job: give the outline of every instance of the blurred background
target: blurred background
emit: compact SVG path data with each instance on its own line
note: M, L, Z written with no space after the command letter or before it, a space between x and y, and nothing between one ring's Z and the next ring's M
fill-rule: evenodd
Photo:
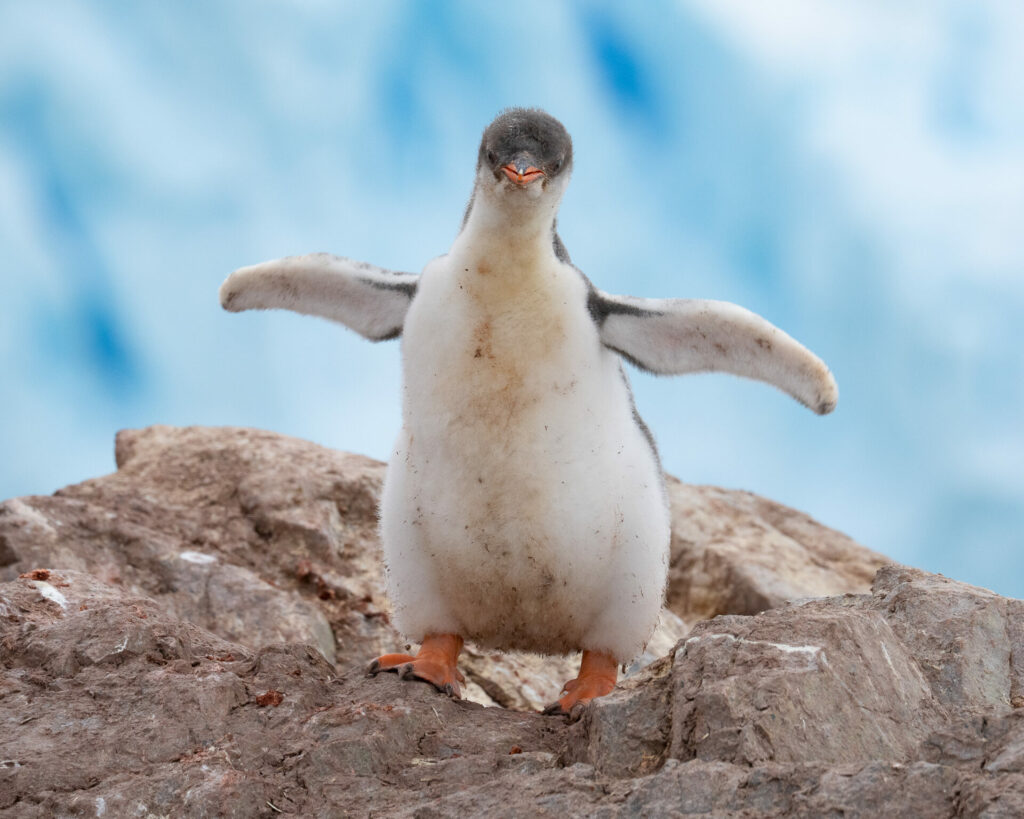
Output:
M312 2L77 2L4 0L0 16L0 498L44 492L112 470L115 430L157 423L258 426L386 460L399 425L399 345L367 343L338 325L284 313L227 315L218 308L217 287L232 268L284 255L325 250L414 273L451 245L469 194L480 132L505 105L539 105L563 120L575 140L575 174L561 210L560 232L575 262L605 291L652 297L702 297L734 301L765 316L825 358L841 385L838 411L820 419L769 387L719 374L662 379L632 373L638 406L659 442L666 468L686 481L748 489L798 508L898 560L1024 598L1024 39L1024 7L1015 2L810 0L600 3Z

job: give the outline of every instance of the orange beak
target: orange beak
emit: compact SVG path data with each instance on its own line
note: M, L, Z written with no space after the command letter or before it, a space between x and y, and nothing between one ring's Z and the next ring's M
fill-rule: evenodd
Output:
M544 176L544 172L532 165L518 170L514 163L507 163L502 169L510 181L518 185L524 187L535 180Z

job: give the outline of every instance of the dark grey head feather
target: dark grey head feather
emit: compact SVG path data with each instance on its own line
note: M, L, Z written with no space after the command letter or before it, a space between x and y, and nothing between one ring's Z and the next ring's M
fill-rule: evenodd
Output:
M544 172L543 185L572 167L572 141L565 127L556 119L540 109L510 108L501 113L484 131L478 154L478 168L486 166L497 178L502 179L502 168L509 163L515 164L532 165ZM553 227L552 243L556 257L566 263L570 262L570 255ZM462 228L466 225L473 207L476 192L469 201L463 215Z
M478 164L489 168L498 177L503 166L524 156L529 156L529 163L543 171L547 178L551 179L566 171L572 165L572 142L567 130L558 120L539 109L511 108L499 115L484 131L478 155Z

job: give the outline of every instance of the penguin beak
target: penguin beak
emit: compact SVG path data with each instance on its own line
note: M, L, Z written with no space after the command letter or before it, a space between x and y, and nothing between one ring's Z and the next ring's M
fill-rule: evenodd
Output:
M517 158L517 159L503 166L502 169L509 180L521 187L525 187L530 183L545 176L544 172L531 164L525 158Z

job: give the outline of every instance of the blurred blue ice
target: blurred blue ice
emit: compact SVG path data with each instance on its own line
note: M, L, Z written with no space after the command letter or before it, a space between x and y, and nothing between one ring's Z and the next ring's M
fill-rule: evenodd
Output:
M328 323L282 313L227 315L217 306L216 287L233 267L287 254L326 250L413 272L450 245L468 195L479 132L504 105L540 105L563 119L575 139L576 170L559 223L574 261L604 290L648 296L693 296L733 300L768 317L827 359L839 381L842 399L835 415L819 419L767 387L718 375L665 380L634 374L638 404L658 439L667 468L685 480L746 488L796 506L894 558L1017 596L1024 596L1024 97L1024 7L1011 3L833 1L518 4L514 15L498 4L274 2L8 2L0 6L0 497L41 492L112 470L113 432L154 423L257 425L386 459L399 422L398 344L371 345Z

